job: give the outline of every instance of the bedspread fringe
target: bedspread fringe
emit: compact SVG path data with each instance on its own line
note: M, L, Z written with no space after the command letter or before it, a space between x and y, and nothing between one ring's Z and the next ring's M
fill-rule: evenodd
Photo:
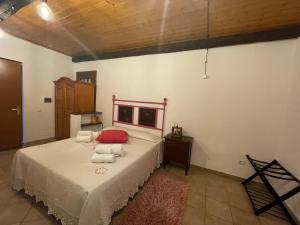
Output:
M61 221L62 225L77 225L78 223L78 219L72 216L67 213L61 208L58 205L56 200L53 200L47 199L47 196L45 192L38 190L33 185L26 183L25 185L23 179L14 179L12 186L15 190L19 191L23 189L24 189L25 193L32 197L35 197L36 202L43 202L44 206L48 207L48 213L49 215L53 215L56 219Z
M133 190L129 195L128 198L123 200L120 204L115 207L115 211L113 212L116 212L120 210L125 207L128 203L129 199L133 199L136 193L138 193L140 189L140 187L143 187L144 185L157 168L161 167L157 165L156 167L151 169L148 174L141 179ZM111 216L105 220L109 222L108 223L100 224L98 225L109 225L111 221L111 217L113 216Z
M51 199L51 200L47 198L47 194L45 192L38 190L32 185L27 183L25 184L23 179L19 179L15 178L13 182L12 186L15 190L19 191L23 189L25 190L25 193L32 197L35 197L36 202L43 202L43 203L48 209L48 214L51 215L55 216L56 219L61 221L62 225L78 225L79 219L72 216L67 213L61 208L58 205L56 200ZM121 203L116 206L115 207L114 211L116 212L118 211L127 205L130 198L132 199L139 190L140 189L159 166L156 167L151 169L148 174L141 179L140 180L136 185L136 186L126 199L124 199ZM107 223L97 224L100 225L108 225L111 221L111 216L113 215L111 215L104 220L108 222Z

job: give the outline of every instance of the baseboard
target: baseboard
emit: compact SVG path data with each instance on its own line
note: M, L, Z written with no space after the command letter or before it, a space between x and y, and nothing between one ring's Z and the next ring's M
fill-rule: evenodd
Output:
M218 171L210 169L196 165L191 165L191 167L197 168L203 170L207 171L207 172L221 176L226 177L242 182L245 179L240 177L239 177L225 173Z

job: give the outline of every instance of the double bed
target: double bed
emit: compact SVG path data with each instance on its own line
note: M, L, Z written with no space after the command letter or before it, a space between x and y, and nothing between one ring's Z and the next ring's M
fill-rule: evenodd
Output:
M128 200L133 197L155 169L160 166L162 159L161 148L162 138L153 139L148 137L146 133L139 130L130 130L128 142L122 145L126 156L118 157L115 163L91 163L90 159L95 152L96 142L84 143L77 143L75 138L71 138L47 144L26 148L18 150L15 155L12 166L11 184L14 189L18 191L24 189L27 194L31 196L35 196L37 202L42 201L48 208L48 213L53 215L60 220L63 225L108 225L114 212L127 205ZM164 103L148 103L149 104L163 104L163 114L160 108L149 108L149 105L146 109L156 110L156 113L152 113L156 118L151 120L155 122L152 127L147 124L143 124L143 128L150 128L163 133L163 126L166 98ZM119 115L125 112L118 111L117 101L125 102L122 100L117 100L114 96L113 101L113 125L118 122L122 122L117 119L123 117ZM136 103L147 104L147 102L140 102L134 101L132 107L132 111L138 111L145 106L138 106ZM139 126L139 121L133 117L131 123L127 123L127 125ZM141 114L135 113L141 122ZM159 123L158 114L163 116ZM147 118L147 111L145 115Z
M161 159L161 155L160 151L161 141L152 142L132 137L129 137L129 141L123 147L126 154L124 157L118 157L116 162L111 164L95 163L91 163L90 159L94 153L92 143L76 143L75 138L72 138L43 145L22 149L17 152L13 160L12 173L12 187L18 191L24 189L26 193L31 196L35 196L37 201L42 201L48 208L49 214L52 214L65 225L108 225L114 212L120 209L126 205L130 197L134 197L133 196L149 177L152 172L160 165Z

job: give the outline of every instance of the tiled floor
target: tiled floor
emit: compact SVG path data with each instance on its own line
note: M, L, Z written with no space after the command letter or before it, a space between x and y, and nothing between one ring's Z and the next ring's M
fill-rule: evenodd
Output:
M190 188L186 207L184 211L183 225L287 225L288 223L267 215L256 217L252 212L251 205L243 188L239 181L230 177L218 175L196 167L192 167L190 171L189 176L185 177L183 170L178 168L169 166L165 169L159 169L158 171L176 179L185 181L190 184ZM47 215L47 209L41 203L37 204L33 198L29 197L22 192L18 193L12 190L9 186L9 178L11 161L15 150L0 152L0 225L59 225L60 223L52 216ZM124 210L113 216L113 225L117 225L118 221Z

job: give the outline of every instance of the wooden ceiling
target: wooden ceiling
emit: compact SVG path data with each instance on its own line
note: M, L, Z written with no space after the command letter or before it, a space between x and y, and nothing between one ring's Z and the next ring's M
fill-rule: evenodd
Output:
M36 8L38 0L22 9L16 14L5 21L0 23L0 27L6 32L18 37L71 56L105 53L167 44L207 38L207 0L78 0L48 0L48 4L54 15L54 21L46 22L38 16ZM213 38L255 32L300 25L300 0L209 0L209 36Z

